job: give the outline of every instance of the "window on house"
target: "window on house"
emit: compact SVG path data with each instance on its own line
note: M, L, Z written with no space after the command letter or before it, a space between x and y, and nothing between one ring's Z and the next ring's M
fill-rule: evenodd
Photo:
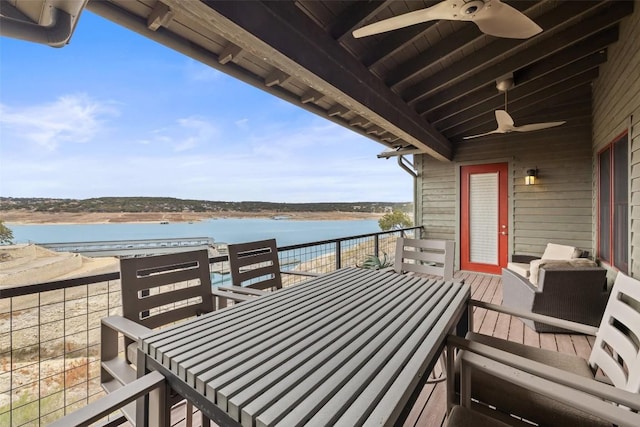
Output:
M617 139L599 153L598 163L599 181L599 207L598 256L621 271L627 273L628 269L628 138L626 134Z

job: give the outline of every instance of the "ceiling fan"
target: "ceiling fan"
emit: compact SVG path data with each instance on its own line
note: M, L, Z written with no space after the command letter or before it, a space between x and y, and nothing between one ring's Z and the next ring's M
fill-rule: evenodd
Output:
M433 20L446 20L469 21L474 22L483 33L494 36L508 38L525 39L542 32L542 28L524 14L499 0L445 0L431 7L400 15L365 26L353 31L353 37L358 38L381 33Z
M513 87L514 83L512 76L508 76L498 79L496 86L498 90L505 93L505 110L496 110L495 115L498 126L496 130L480 134L462 137L466 139L476 138L492 134L501 134L513 132L526 132L540 130L558 126L559 126L567 122L565 121L548 122L529 124L515 127L513 118L507 113L507 91Z

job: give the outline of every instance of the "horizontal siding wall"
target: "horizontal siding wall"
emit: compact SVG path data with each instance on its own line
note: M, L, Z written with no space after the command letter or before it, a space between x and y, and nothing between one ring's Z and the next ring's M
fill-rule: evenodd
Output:
M607 62L600 67L600 76L594 84L593 117L593 145L594 163L599 151L629 127L631 117L632 131L630 135L630 216L630 273L635 277L640 277L640 2L636 1L633 14L621 22L619 41L609 48ZM594 228L593 240L596 241L597 219L597 194L594 190ZM597 190L597 170L594 166L593 187Z
M419 220L415 222L424 226L423 237L432 239L455 240L457 220L456 211L457 198L455 169L452 163L438 161L428 156L416 156L416 166L419 172L417 191L418 201L417 200Z
M419 168L418 192L422 213L421 217L427 237L453 239L457 236L459 192L456 188L456 176L461 165L500 162L508 162L511 177L509 206L510 212L510 253L541 255L548 242L576 246L592 252L592 171L591 126L582 119L572 126L570 122L563 127L537 132L502 135L462 142L458 145L454 161L446 164L423 155L417 164ZM524 186L525 170L538 167L539 175L536 185Z

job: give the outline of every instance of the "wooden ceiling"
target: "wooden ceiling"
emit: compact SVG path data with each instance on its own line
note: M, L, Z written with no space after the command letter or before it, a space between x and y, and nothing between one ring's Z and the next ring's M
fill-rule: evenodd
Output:
M374 0L370 1L325 0L273 1L156 0L90 0L88 9L235 77L375 140L390 148L419 150L439 159L452 159L456 145L464 136L496 129L494 110L504 108L505 96L496 89L496 79L512 73L515 85L508 93L508 110L518 124L543 121L566 120L569 127L591 121L591 82L598 77L598 66L607 60L607 47L618 40L618 23L633 11L634 1L505 1L531 18L545 31L527 40L497 38L483 34L473 22L434 21L360 39L352 37L353 30L372 22L434 5L435 1Z

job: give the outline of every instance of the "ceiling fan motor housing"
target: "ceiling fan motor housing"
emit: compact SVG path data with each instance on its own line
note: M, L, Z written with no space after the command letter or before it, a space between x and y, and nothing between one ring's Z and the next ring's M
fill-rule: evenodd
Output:
M460 10L460 14L463 16L468 16L472 17L478 12L484 8L485 4L482 0L472 0L464 4Z

